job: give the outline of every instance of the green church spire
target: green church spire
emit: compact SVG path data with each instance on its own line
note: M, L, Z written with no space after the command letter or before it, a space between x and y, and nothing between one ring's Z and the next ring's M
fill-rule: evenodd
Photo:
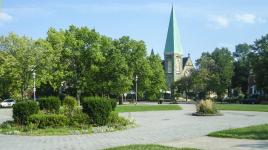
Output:
M165 54L169 54L176 53L182 55L183 55L183 51L180 37L179 32L179 30L177 24L175 12L173 6L172 7L170 18L168 30L166 41L165 50Z

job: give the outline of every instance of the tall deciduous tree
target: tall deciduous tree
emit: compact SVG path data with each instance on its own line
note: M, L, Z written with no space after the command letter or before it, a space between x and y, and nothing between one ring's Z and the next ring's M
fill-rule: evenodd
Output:
M249 54L251 48L249 44L243 43L245 44L240 44L236 45L236 48L234 53L233 51L234 65L234 74L232 78L232 88L241 88L242 92L245 94L247 93L248 87L248 79L250 70L248 54Z
M216 48L212 53L211 55L215 62L216 67L213 73L212 72L213 82L211 83L214 83L212 88L215 93L216 91L218 98L222 99L224 94L225 94L227 89L231 86L231 79L233 75L233 58L231 52L226 48Z
M163 92L166 88L165 76L161 58L159 55L155 55L153 52L148 58L150 66L150 68L152 72L151 76L149 78L149 82L150 80L149 86L146 90L146 95L149 100L157 100L160 96L162 90Z
M250 63L253 69L254 74L256 75L255 79L256 79L257 88L262 89L267 93L268 91L268 34L257 40L256 40L253 45L252 50L250 54Z
M24 36L21 37L13 33L12 33L5 37L4 36L0 37L0 51L6 52L8 54L14 59L8 61L12 61L13 65L12 72L17 75L17 79L13 79L16 83L20 90L21 98L22 99L27 98L31 95L32 91L32 85L31 83L33 82L32 77L33 69L37 74L37 84L39 85L42 81L41 79L46 76L46 75L43 70L44 69L44 65L48 65L48 61L47 61L49 57L49 52L46 46L51 46L45 42L47 41L41 40L39 40L35 41L31 39Z

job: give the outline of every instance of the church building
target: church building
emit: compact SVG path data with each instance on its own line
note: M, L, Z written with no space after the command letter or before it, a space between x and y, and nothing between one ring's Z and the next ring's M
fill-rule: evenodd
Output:
M172 91L171 87L174 82L181 79L184 76L188 76L191 72L191 71L194 67L189 53L187 57L183 57L183 50L181 41L180 36L179 29L177 25L176 17L175 12L173 6L172 7L167 35L165 47L164 52L164 67L167 85L169 91Z

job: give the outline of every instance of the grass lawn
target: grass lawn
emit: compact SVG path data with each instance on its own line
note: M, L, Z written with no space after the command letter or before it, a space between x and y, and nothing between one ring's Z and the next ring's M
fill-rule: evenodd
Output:
M216 107L220 110L228 110L243 111L253 111L268 112L268 105L264 105L248 104L217 104Z
M133 145L123 146L111 148L105 149L108 150L196 150L198 149L188 148L177 148L164 146L160 145L151 144L147 144L145 145Z
M161 105L163 104L157 105L142 105L136 104L138 105L131 104L129 105L119 105L117 106L115 111L118 112L131 112L148 111L156 111L173 110L181 110L182 108L178 105Z
M268 138L268 124L264 124L262 125L250 126L248 127L232 129L219 131L210 133L208 136L218 137L229 138L246 139L263 140L267 140Z

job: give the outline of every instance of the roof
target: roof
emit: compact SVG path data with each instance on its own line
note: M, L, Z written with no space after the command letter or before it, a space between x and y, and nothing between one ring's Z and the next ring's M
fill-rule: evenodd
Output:
M183 60L183 69L186 65L186 64L190 58L189 55L188 57L184 57Z
M165 48L165 54L172 53L183 54L183 50L180 37L179 30L177 24L176 18L175 11L172 5L172 8L170 18L168 30L166 41Z

